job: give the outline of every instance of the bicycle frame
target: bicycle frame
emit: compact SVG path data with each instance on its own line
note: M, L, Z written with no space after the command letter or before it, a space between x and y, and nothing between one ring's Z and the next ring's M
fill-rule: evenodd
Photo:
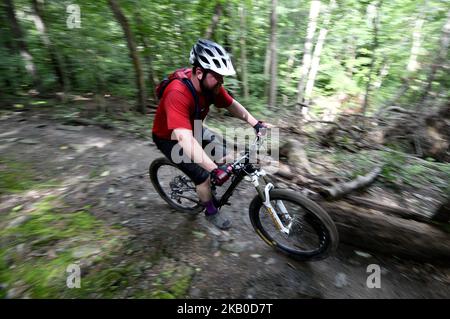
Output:
M232 194L235 189L242 181L244 177L259 170L252 165L254 164L249 163L250 150L247 150L242 157L238 159L231 165L233 168L233 175L231 184L222 196L218 201L218 207L222 207L228 203L228 199L232 196ZM261 139L257 137L252 145L253 147L257 146L257 142ZM212 185L213 190L216 186ZM240 162L244 159L244 163Z
M292 219L281 200L277 202L277 206L283 216L289 223L287 227L284 226L279 217L277 212L270 203L270 190L276 186L268 180L266 176L266 172L262 169L256 167L252 164L249 161L250 150L247 150L244 155L232 164L234 176L231 184L225 192L218 202L218 207L221 207L227 204L230 197L235 189L241 182L245 176L249 176L258 194L262 200L264 206L278 230L288 235L292 224ZM253 148L259 149L261 142L261 137L257 136L254 143L252 145ZM259 177L262 177L266 185L262 188L259 182ZM244 163L240 162L244 159Z

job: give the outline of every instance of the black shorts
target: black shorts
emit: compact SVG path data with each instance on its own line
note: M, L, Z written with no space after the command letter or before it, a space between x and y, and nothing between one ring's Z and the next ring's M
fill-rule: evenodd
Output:
M179 157L177 161L172 160L172 150L179 143L174 140L161 139L153 133L152 137L158 149L182 171L197 185L201 184L206 181L209 176L209 172L193 161L183 154L183 151L180 146L180 149L179 155L182 159L180 163ZM226 156L226 141L221 137L216 135L208 129L203 128L202 141L202 146L207 155L217 164L222 158Z

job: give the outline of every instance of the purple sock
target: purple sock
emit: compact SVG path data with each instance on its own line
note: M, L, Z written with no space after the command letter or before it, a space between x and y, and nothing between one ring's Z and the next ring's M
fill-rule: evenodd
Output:
M211 200L202 204L205 206L206 210L206 215L211 215L216 214L218 210L217 209L214 204L213 200L211 198Z

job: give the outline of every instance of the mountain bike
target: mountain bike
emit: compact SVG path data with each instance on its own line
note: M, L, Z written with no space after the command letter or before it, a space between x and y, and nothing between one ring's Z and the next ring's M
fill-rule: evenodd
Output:
M252 152L258 152L263 142L263 136L257 136L251 146L247 148L239 158L231 164L232 172L229 182L222 186L222 195L218 196L218 187L211 185L213 199L219 209L225 205L230 205L229 200L237 186L244 180L250 180L256 190L257 194L249 204L249 215L253 228L263 241L277 250L297 260L306 261L312 261L324 259L334 252L337 248L339 239L337 230L333 221L323 208L300 193L287 189L281 189L273 182L262 168L251 159ZM158 193L171 207L180 212L191 214L197 214L205 210L197 195L195 185L175 164L164 156L153 161L148 169L151 182Z

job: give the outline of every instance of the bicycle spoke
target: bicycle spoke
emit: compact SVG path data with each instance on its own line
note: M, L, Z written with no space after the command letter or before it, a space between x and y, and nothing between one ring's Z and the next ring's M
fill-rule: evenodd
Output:
M183 198L193 202L197 204L198 202L199 204L199 202L198 198L194 198L182 195L179 195L180 198Z
M268 213L266 211L264 207L261 207L260 214L262 226L273 239L280 244L290 249L294 249L304 251L313 251L319 249L323 243L320 232L319 225L314 223L313 217L308 218L308 212L298 205L285 201L273 201L271 202L284 226L287 228L290 222L291 224L288 235L277 229ZM291 218L291 220L287 220L287 218Z
M169 198L177 205L181 207L188 208L192 208L198 205L199 202L195 186L189 178L182 172L178 169L170 165L163 165L158 169L157 176L159 182L161 187L167 196Z

